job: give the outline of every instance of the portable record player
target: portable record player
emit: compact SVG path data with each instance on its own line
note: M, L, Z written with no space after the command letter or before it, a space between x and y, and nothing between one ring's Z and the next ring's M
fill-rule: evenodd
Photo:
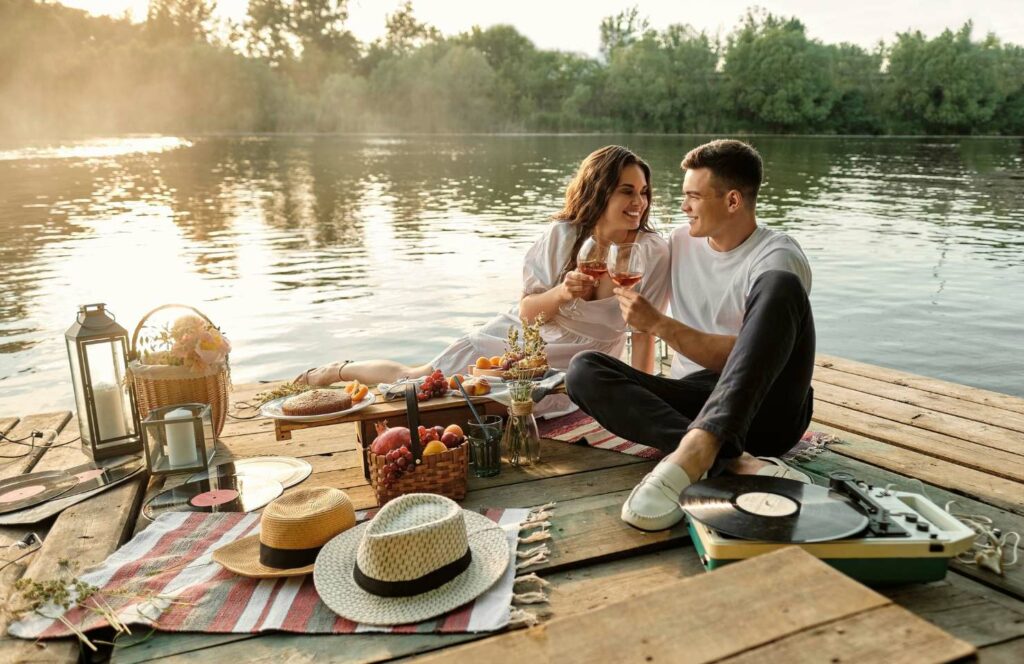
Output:
M696 483L683 492L679 503L687 514L690 536L706 570L795 544L853 578L872 585L934 581L944 578L950 559L970 548L975 535L973 531L922 495L870 486L841 471L831 474L829 487L810 485L791 480L756 476L721 477Z

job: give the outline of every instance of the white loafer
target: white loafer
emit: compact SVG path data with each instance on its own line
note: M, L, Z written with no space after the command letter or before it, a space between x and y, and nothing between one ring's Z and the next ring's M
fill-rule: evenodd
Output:
M684 470L675 464L663 462L659 464L636 485L622 507L621 517L624 522L642 531L657 531L669 528L680 522L684 515L678 501L680 493L689 485L690 481Z
M756 474L762 476L776 477L794 480L808 484L812 484L810 477L806 474L788 465L780 459L775 457L756 457L770 464L760 469Z

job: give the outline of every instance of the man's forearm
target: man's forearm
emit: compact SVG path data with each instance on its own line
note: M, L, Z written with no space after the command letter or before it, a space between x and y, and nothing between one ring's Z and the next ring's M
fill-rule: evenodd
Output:
M665 340L670 347L697 364L717 373L722 371L736 340L736 336L703 333L663 314L652 330L652 334Z

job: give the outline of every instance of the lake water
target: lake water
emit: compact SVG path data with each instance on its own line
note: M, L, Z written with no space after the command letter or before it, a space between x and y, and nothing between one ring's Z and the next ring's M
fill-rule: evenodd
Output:
M656 202L651 216L664 233L681 223L679 160L702 136L514 136L394 137L297 136L212 138L133 137L39 146L0 146L0 416L73 408L63 332L73 321L79 303L106 302L129 332L147 310L167 302L192 303L222 327L233 343L233 378L238 383L285 377L331 359L386 357L409 362L427 361L451 340L509 305L519 295L521 256L559 205L575 166L591 150L612 142L628 144L651 163ZM1024 396L1024 142L1020 139L904 139L754 137L765 158L767 179L759 204L759 221L796 237L811 260L818 351Z

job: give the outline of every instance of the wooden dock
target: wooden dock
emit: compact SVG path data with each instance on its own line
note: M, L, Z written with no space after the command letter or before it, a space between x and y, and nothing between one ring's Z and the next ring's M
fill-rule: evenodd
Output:
M819 356L815 376L815 418L811 428L837 437L824 452L801 465L819 477L841 467L870 482L926 493L939 505L955 499L958 511L987 516L1002 530L1024 533L1024 399L828 356ZM464 506L525 507L556 500L551 561L536 570L554 584L549 610L556 619L593 611L704 572L683 528L646 535L620 522L618 510L631 488L650 468L653 462L612 452L544 440L541 465L527 470L504 467L498 478L472 479ZM422 655L458 655L464 647L474 656L499 660L498 637L483 635L353 635L339 636L160 634L132 642L119 640L110 657L115 663L187 659L191 662L329 660L372 662ZM1024 662L1024 561L1000 575L958 562L944 581L883 590L888 599L977 648L981 662ZM83 568L99 562L147 523L138 514L145 493L158 489L131 481L72 507L39 528L0 528L0 561L9 561L25 553L10 546L33 530L45 539L44 546L0 571L0 596L8 598L18 578L48 579L57 573L59 559L75 560ZM345 489L359 508L374 505L373 494L364 481L352 424L296 431L292 440L276 442L271 420L229 421L221 437L218 461L262 454L281 454L305 458L315 469L305 485L325 485ZM26 457L0 461L0 478L78 464L88 460L76 444L60 446L79 434L71 412L0 418L0 432L17 439L36 429L47 434ZM911 633L883 644L836 637L820 627L828 622L821 619L770 651L734 651L729 657L752 659L772 651L790 662L838 650L842 660L916 661ZM0 636L0 661L75 661L79 655L78 643L67 639L38 644ZM236 386L233 400L245 400L267 385ZM28 449L2 442L0 454L15 455ZM4 635L8 617L0 617Z

